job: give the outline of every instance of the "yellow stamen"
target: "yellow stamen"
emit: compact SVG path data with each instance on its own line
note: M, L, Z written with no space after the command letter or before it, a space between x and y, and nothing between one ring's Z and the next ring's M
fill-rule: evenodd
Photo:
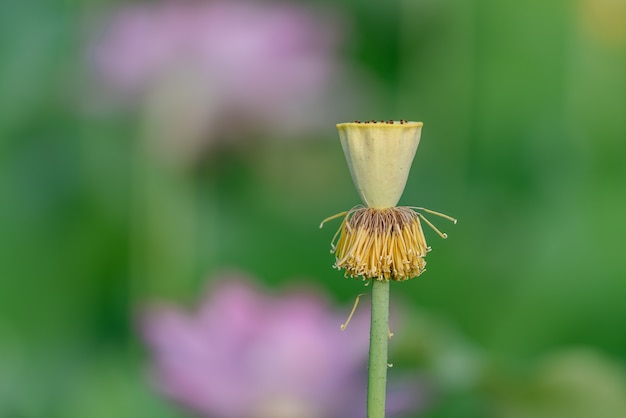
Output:
M341 331L345 331L352 318L359 303L360 297L364 295L365 294L358 294L356 298L352 309L345 323L340 326Z
M332 251L336 256L335 268L345 270L345 277L362 277L366 280L370 279L403 281L418 276L424 272L426 263L424 259L430 249L426 242L421 224L421 219L444 239L448 236L438 229L418 210L439 216L455 223L455 218L427 209L414 207L394 207L381 209L375 208L356 207L348 211L332 216L323 222L345 216L331 243Z
M423 214L419 213L417 213L419 217L423 219L431 228L432 229L444 239L448 239L446 238L448 237L446 233L443 233L430 222Z
M331 216L323 220L320 224L319 228L321 229L324 225L327 222L346 215L348 214L348 211L344 211L344 212L339 213Z
M457 223L457 219L449 216L439 212L420 207L410 207L410 208L418 211L420 210L433 215L439 216L453 222L455 224Z

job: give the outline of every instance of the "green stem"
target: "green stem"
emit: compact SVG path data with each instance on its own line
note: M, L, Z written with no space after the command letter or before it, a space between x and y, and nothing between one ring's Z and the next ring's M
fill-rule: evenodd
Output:
M388 324L389 310L389 280L378 280L374 279L372 282L372 299L368 376L367 413L367 418L385 418L386 385L388 362L388 338L389 328Z

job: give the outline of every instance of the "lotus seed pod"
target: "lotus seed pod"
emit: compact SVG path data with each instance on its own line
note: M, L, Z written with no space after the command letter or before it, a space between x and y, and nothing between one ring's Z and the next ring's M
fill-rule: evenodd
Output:
M377 121L342 123L337 125L341 143L356 188L364 204L368 207L382 209L396 206L404 190L412 163L420 140L422 123L402 121L375 122Z

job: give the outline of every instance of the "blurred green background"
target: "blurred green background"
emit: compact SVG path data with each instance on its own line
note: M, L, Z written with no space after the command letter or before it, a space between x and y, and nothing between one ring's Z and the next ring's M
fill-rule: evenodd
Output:
M450 237L445 242L426 230L432 250L426 275L392 287L392 300L416 318L405 322L397 353L398 367L417 367L425 355L431 368L440 366L441 394L427 417L626 417L626 219L626 2L622 0L539 1L454 0L299 2L298 7L320 9L336 19L341 40L334 57L354 86L323 97L330 103L344 103L333 116L306 115L325 124L316 129L277 135L272 125L226 134L210 131L220 142L180 164L151 149L150 104L107 101L88 59L102 19L128 2L9 2L0 3L0 417L182 417L181 413L153 394L142 376L147 361L135 334L133 319L138 304L156 297L188 303L223 269L235 268L251 273L271 289L293 280L308 281L329 292L336 303L349 306L362 287L331 267L330 243L336 224L317 229L321 219L359 204L333 124L354 119L407 119L424 121L422 139L401 204L424 206L459 218L457 226L436 222ZM449 358L457 348L476 371L465 374ZM343 94L359 97L354 108ZM412 350L428 344L429 355Z

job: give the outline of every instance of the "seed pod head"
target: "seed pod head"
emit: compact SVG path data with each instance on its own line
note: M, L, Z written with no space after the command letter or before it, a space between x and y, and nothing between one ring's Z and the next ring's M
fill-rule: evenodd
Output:
M420 140L422 122L399 121L379 121L342 123L337 125L341 143L356 189L365 205L372 208L382 209L396 206L404 190L412 162Z

